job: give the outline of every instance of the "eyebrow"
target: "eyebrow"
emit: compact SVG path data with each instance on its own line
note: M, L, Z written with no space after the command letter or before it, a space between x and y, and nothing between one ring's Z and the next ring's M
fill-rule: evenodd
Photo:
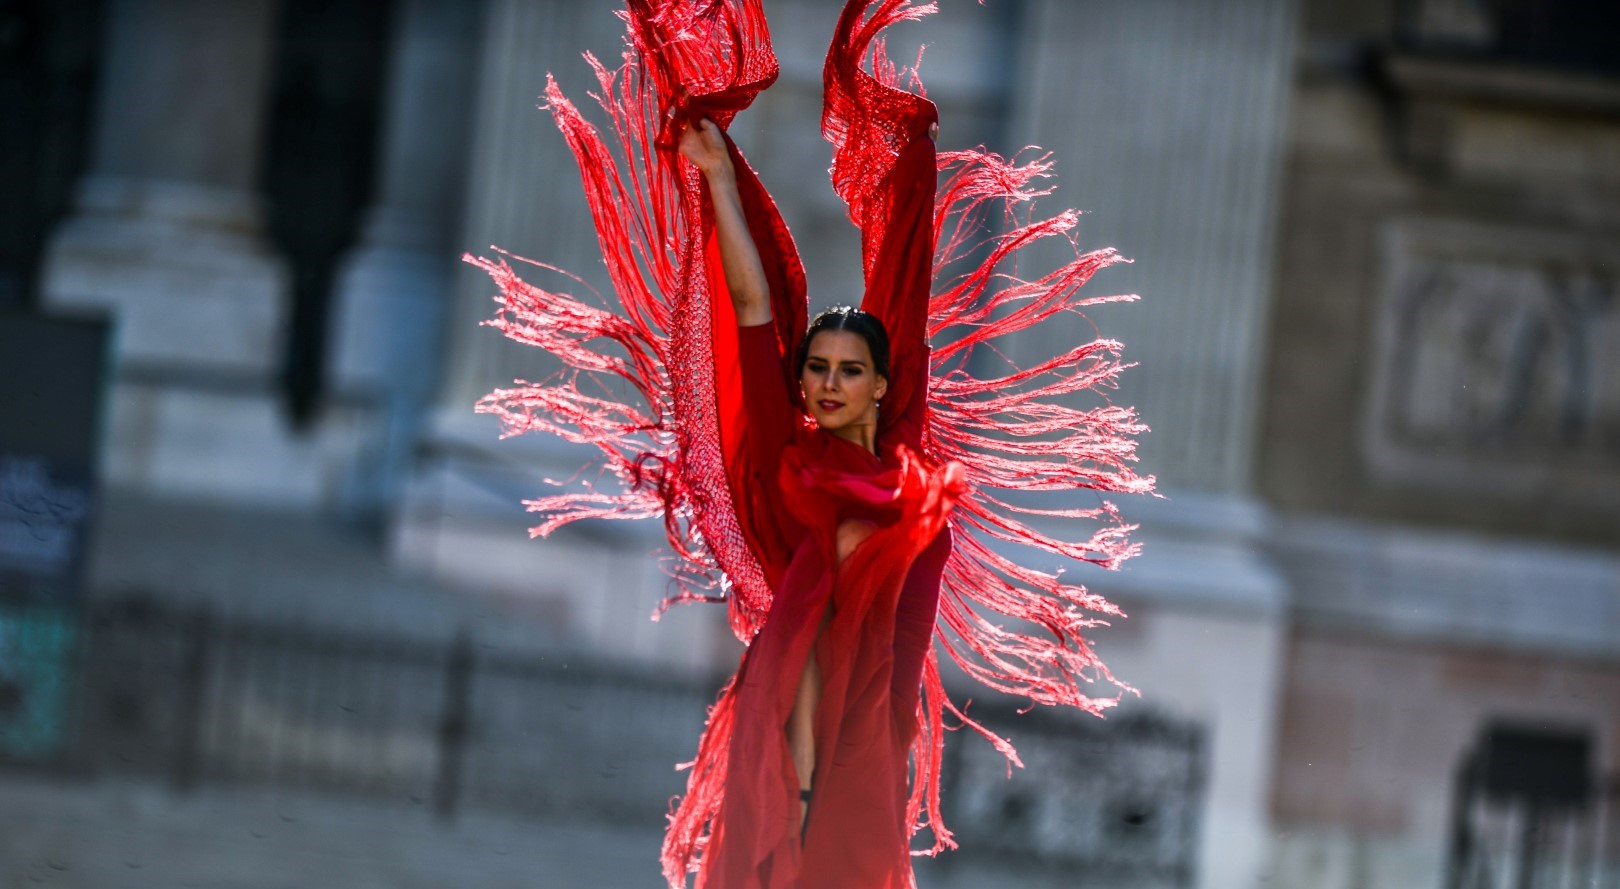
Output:
M842 366L856 366L865 367L867 363L858 359L851 359L837 362L836 363ZM829 359L820 355L811 354L805 358L807 363L810 361L819 361L825 363L834 363Z

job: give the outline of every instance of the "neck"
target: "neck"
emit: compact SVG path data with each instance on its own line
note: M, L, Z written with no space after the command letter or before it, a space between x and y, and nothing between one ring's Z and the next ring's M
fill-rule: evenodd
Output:
M831 432L834 436L856 444L872 454L876 455L875 442L875 419L868 421L864 420L860 422L852 423Z

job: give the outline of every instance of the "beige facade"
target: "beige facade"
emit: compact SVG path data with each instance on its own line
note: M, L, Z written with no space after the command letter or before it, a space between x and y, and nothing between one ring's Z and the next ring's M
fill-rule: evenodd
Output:
M1620 771L1620 624L1616 624L1620 506L1615 417L1620 409L1620 316L1614 260L1620 201L1614 161L1620 138L1615 74L1491 54L1519 38L1462 4L1420 3L1402 20L1395 10L1317 2L1305 14L1282 192L1263 431L1256 455L1260 493L1282 516L1272 547L1295 589L1271 812L1275 876L1286 886L1438 886L1446 871L1460 771L1488 726L1502 723L1590 737L1593 782ZM1543 851L1570 863L1594 854L1559 840ZM1516 880L1516 863L1501 855L1497 877ZM1399 46L1392 36L1404 28L1416 45ZM1594 874L1614 867L1612 846Z
M1459 769L1487 726L1501 720L1590 734L1594 782L1620 770L1620 70L1519 50L1478 3L1317 0L999 0L944 3L940 15L896 31L892 55L910 61L919 41L946 148L983 144L1009 155L1033 142L1053 152L1059 189L1041 207L1083 209L1078 247L1116 246L1135 260L1094 280L1095 293L1139 292L1141 302L1102 308L1092 318L1135 362L1118 394L1153 426L1141 454L1167 498L1120 503L1146 548L1121 574L1081 576L1133 616L1096 636L1110 667L1142 692L1118 711L1161 714L1202 726L1208 744L1194 882L1203 889L1442 887ZM590 455L549 440L498 441L495 421L471 410L486 391L549 372L549 359L479 326L492 312L490 281L453 259L496 246L576 271L588 286L607 289L572 160L539 102L549 71L583 107L594 84L579 52L617 59L620 24L606 4L558 0L399 0L394 4L373 203L336 284L326 365L330 402L307 429L295 430L277 405L275 374L288 312L287 262L264 237L253 159L261 149L272 0L243 4L110 2L108 72L90 170L46 257L41 309L109 311L122 330L103 473L123 495L311 515L370 515L386 529L388 559L561 644L686 676L709 676L738 657L720 609L681 608L656 625L646 619L670 585L657 559L660 528L586 525L530 542L521 500L579 472ZM825 0L769 1L784 74L733 131L794 226L817 307L858 298L858 244L825 177L829 151L818 135L820 61L837 6ZM1081 322L1043 327L1020 344L1025 359L1092 332Z

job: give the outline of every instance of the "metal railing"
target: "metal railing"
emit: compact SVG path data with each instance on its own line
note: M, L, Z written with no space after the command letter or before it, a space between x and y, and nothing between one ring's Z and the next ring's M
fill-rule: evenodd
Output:
M1551 732L1498 724L1487 729L1461 765L1453 788L1452 821L1445 885L1449 889L1620 889L1620 776L1603 777L1592 770L1591 736L1579 731Z
M1596 789L1586 808L1549 811L1522 804L1499 805L1479 798L1473 801L1454 837L1446 884L1449 889L1620 889L1620 779L1611 778Z
M14 767L148 776L186 790L205 783L253 783L372 795L431 807L446 817L468 807L545 818L633 820L655 827L686 777L672 766L689 759L719 682L670 678L639 668L546 655L511 656L483 649L468 636L444 644L287 626L221 622L202 612L112 605L77 614L49 608L0 608L0 760ZM1002 756L966 732L950 739L944 777L948 820L968 856L1005 856L1023 866L1090 874L1098 886L1190 886L1203 792L1203 730L1148 716L1101 721L1074 715L975 707L976 719L1013 736L1028 767L1009 776Z
M1020 715L1013 707L974 707L973 716L996 730L1010 733L1026 768L1009 771L1006 759L987 744L958 736L946 748L944 803L947 823L974 855L993 856L1010 863L1033 861L1076 875L1076 886L1194 886L1194 869L1206 775L1205 737L1202 727L1147 715L1122 716L1103 721L1076 713L1045 711Z

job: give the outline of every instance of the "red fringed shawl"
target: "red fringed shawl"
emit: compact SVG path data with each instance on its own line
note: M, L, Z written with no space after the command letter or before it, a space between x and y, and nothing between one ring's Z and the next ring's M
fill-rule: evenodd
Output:
M861 232L867 292L862 307L882 318L894 344L889 403L909 404L908 387L926 387L926 421L907 431L931 464L961 463L970 488L948 519L954 545L944 568L939 599L938 646L966 673L992 688L1045 704L1102 712L1126 690L1095 657L1082 632L1121 612L1105 600L1008 552L1115 566L1137 551L1114 504L1089 494L1094 506L1041 508L1020 491L1071 504L1083 492L1149 493L1154 480L1134 473L1135 436L1146 430L1127 406L1072 407L1076 393L1109 389L1124 366L1117 341L1094 338L1024 368L986 376L971 353L1040 323L1084 325L1083 307L1133 296L1089 297L1078 292L1096 270L1120 260L1112 249L1085 252L1035 279L1019 278L1014 259L1032 242L1072 237L1078 214L1034 215L1051 164L973 151L934 153L926 132L937 116L913 71L900 72L888 59L881 34L890 25L935 11L907 0L847 0L825 66L824 136L835 146L831 181ZM738 638L753 640L773 599L746 493L730 477L741 438L722 413L738 400L738 341L700 176L672 150L679 125L703 115L725 128L778 75L760 0L627 0L625 62L614 72L590 56L613 144L549 81L546 103L576 158L618 305L607 309L523 281L505 260L473 259L499 284L501 310L491 326L560 357L567 369L550 379L495 391L479 404L513 434L539 430L597 448L612 484L590 484L529 501L539 537L580 518L663 519L676 559L678 592L668 601L725 600ZM732 144L744 208L769 279L777 341L790 356L806 326L805 278L794 244L768 193ZM936 651L924 664L907 824L934 833L928 854L956 845L940 818L938 788L945 710L986 737L1016 765L1014 747L967 717L944 693ZM665 876L677 887L698 858L724 782L724 756L707 739L725 734L712 724L666 844ZM634 388L640 404L613 395L615 380ZM1094 697L1087 689L1100 678L1114 691Z

